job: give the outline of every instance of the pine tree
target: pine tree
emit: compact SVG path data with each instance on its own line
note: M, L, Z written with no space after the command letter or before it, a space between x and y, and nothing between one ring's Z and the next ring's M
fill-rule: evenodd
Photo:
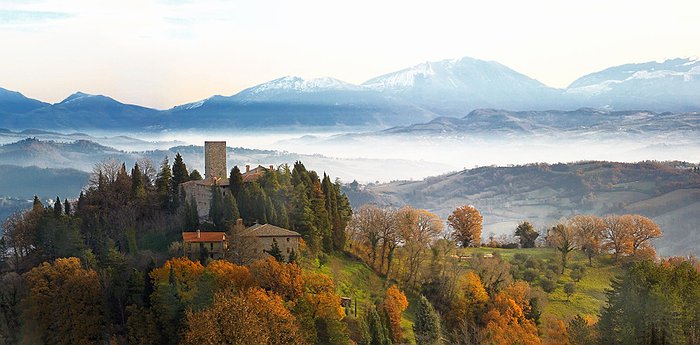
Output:
M326 252L333 251L333 244L331 230L331 223L329 218L329 214L326 208L325 201L325 197L321 189L320 181L315 181L312 186L310 203L313 212L315 225L321 236L323 248Z
M64 211L66 215L70 216L72 212L71 207L71 205L67 198L65 198L64 201L63 206L64 204Z
M59 197L57 195L53 210L54 211L54 215L55 217L59 217L61 216L63 212L63 208Z
M374 306L367 309L367 311L363 319L364 337L365 344L370 345L390 345L392 344L387 327Z
M43 210L43 205L41 201L39 200L38 196L35 195L33 199L33 203L32 210L34 211L39 210Z
M296 252L293 248L292 249L288 257L288 263L296 263L298 259Z
M172 176L172 174L167 156L162 160L161 167L156 179L155 184L156 191L161 203L161 207L167 210L171 210L171 201L170 199L171 195L170 191Z
M441 331L440 318L439 316L429 301L421 294L419 301L417 313L413 328L417 345L435 345L440 344Z
M198 210L195 198L192 195L185 203L182 213L183 219L183 227L184 227L183 231L192 231L199 228L199 217Z

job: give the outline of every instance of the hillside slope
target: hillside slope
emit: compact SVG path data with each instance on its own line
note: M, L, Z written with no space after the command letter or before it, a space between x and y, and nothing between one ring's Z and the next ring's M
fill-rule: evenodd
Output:
M519 221L530 220L538 228L552 225L561 218L579 214L594 214L599 215L627 213L637 213L651 217L662 227L665 235L654 244L661 255L684 255L690 253L700 254L700 249L696 245L700 240L700 233L695 225L700 221L700 173L679 162L614 163L606 162L582 162L566 164L538 164L510 167L483 167L430 178L420 181L401 181L377 185L369 185L362 188L347 188L347 193L354 208L366 203L397 206L409 205L427 209L445 217L456 207L466 204L474 204L484 215L484 237L491 232L498 234L512 234Z

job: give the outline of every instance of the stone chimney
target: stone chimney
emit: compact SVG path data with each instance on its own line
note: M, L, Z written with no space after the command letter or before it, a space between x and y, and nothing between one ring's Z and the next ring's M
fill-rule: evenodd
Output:
M269 170L274 170L274 165L269 165Z
M246 171L244 172L248 173L250 170L250 166L248 163L246 166Z
M201 238L201 232L198 228L197 233L197 237L198 239Z
M226 141L205 141L205 178L223 178L227 177L227 166L226 145Z

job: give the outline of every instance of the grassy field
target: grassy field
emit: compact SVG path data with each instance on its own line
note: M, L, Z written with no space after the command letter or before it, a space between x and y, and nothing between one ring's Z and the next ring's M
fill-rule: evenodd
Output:
M577 264L586 266L585 275L579 282L575 282L577 291L568 298L564 291L564 285L572 281L569 268L559 277L555 290L548 294L549 302L544 311L544 316L549 315L562 319L568 319L578 314L590 316L596 318L606 299L605 290L609 288L611 279L621 272L619 267L613 264L609 256L598 256L593 259L593 267L588 267L588 260L582 252L576 250L570 254L567 268ZM460 255L473 255L498 254L506 261L512 262L516 253L528 255L544 260L552 260L558 262L560 254L551 248L504 249L484 247L480 248L468 248L460 250Z
M317 270L332 277L335 282L337 291L341 296L353 298L353 301L357 301L357 314L360 318L364 313L366 308L375 302L383 300L390 285L386 281L384 278L379 276L367 265L359 260L349 255L342 253L330 255L327 263L319 268L317 260L315 263ZM406 341L411 344L415 344L415 340L412 328L417 302L417 296L407 293L409 304L407 311L403 314L402 325Z

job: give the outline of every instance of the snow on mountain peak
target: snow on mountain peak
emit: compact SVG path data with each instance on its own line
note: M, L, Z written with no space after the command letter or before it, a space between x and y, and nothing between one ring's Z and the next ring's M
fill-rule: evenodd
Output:
M250 89L251 93L256 94L274 91L283 91L281 90L304 92L315 92L329 90L358 90L362 87L329 77L325 77L309 79L304 79L297 76L286 76L281 78L277 79L261 84Z
M88 94L79 91L72 94L57 104L66 104L77 101L78 100L91 97L94 97L94 95Z

